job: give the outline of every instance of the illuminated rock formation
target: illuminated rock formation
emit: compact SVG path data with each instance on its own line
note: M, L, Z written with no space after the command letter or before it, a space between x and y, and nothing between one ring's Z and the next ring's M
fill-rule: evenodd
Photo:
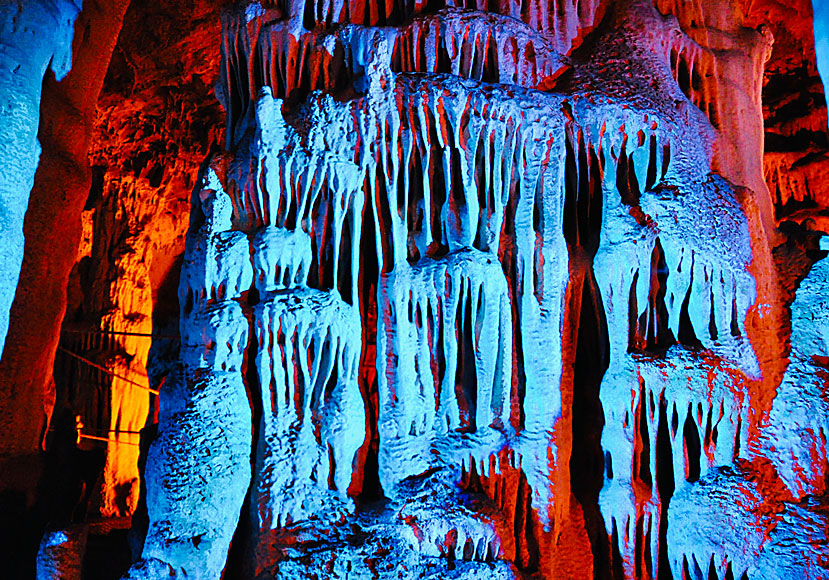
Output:
M696 41L679 26L693 20L685 6L666 6L679 20L643 2L581 7L576 27L545 19L546 8L495 14L447 8L432 14L420 6L361 12L349 3L292 5L287 13L252 2L225 11L220 96L227 112L226 152L210 178L233 199L233 226L239 239L202 247L193 237L186 255L209 256L195 271L186 256L182 281L184 313L247 289L231 272L241 263L253 264L254 357L262 417L255 454L248 568L258 577L292 577L307 544L329 532L340 538L328 546L351 563L388 545L383 573L396 574L402 565L449 574L462 559L465 577L484 577L480 563L498 560L497 574L539 571L544 577L589 577L582 550L602 519L611 554L592 556L597 577L616 569L629 579L712 572L717 576L768 573L784 544L762 535L783 508L782 501L821 491L824 443L799 437L790 457L809 456L815 475L784 477L792 495L776 493L764 460L791 474L788 449L763 448L758 433L783 443L787 410L771 408L768 424L761 420L774 352L758 358L751 343L774 340L756 320L769 315L757 301L777 301L772 278L756 279L757 263L770 263L771 206L761 170L760 85L769 37L743 30L740 37L716 37L712 27L735 21L724 5L701 21L707 28ZM586 355L566 320L590 311L609 350L593 354L594 365L608 365L596 390L604 417L599 460L605 464L597 511L576 503L570 487L572 452L586 447L567 432ZM350 500L364 485L366 449L376 445L378 478L388 503L376 524ZM756 542L728 536L718 518L744 519ZM349 549L349 537L367 525L361 550ZM741 91L724 100L724 87L737 80ZM182 321L185 358L192 332ZM699 535L681 535L698 517ZM785 405L786 383L785 379L774 405ZM323 555L305 573L324 570ZM590 37L585 33L604 14L603 22Z
M81 2L21 2L4 4L4 50L25 61L2 67L18 83L30 74L34 60L43 59L37 79L28 78L29 88L18 91L15 98L30 99L34 90L40 94L40 124L35 109L30 116L16 115L24 109L3 110L2 130L12 133L3 139L4 147L23 139L36 138L42 149L30 194L19 190L30 178L15 173L16 163L29 163L26 155L8 163L1 179L10 180L20 196L17 203L29 197L24 225L25 251L16 290L3 286L4 304L0 317L10 321L0 364L0 496L1 512L0 557L6 575L11 578L32 578L38 541L47 520L58 520L66 517L66 497L76 493L71 485L62 485L75 475L49 467L50 457L40 453L56 400L53 372L61 322L66 309L67 279L77 256L81 231L80 212L89 193L91 176L87 156L97 102L128 1L115 0L106 3L88 2L80 14L76 13ZM20 266L9 255L24 252L24 243L19 234L13 234L14 240L4 240L2 269ZM22 216L20 204L4 216L8 224ZM43 75L50 58L58 78L49 73ZM55 11L66 11L60 21L54 20ZM73 29L86 32L72 37ZM68 51L71 39L71 71ZM9 22L5 17L16 13Z
M107 80L90 128L95 128L88 155L93 179L80 201L88 230L86 257L80 257L70 277L67 310L61 334L61 346L110 370L111 376L59 350L54 372L59 404L69 404L82 418L88 433L109 438L101 504L92 506L108 516L131 516L139 500L138 446L140 430L157 411L157 399L148 389L157 390L178 354L178 311L176 292L187 230L190 196L199 168L211 146L221 138L221 108L209 89L218 71L219 53L213 45L221 30L217 6L200 5L183 14L176 2L130 5L119 46L110 64ZM145 22L152 20L167 22L182 35L167 36L162 28L145 28Z
M90 250L75 272L91 301L76 300L73 316L109 338L97 361L111 377L105 388L108 447L102 513L129 516L138 504L136 433L155 404L150 388L159 387L158 426L144 474L149 525L140 556L126 577L265 578L824 578L829 557L827 521L826 280L825 107L802 115L794 105L819 98L812 55L804 16L788 23L777 5L716 0L447 1L247 0L225 5L210 34L221 35L216 92L226 115L222 147L215 120L198 116L204 141L174 161L175 124L191 115L162 119L163 106L151 82L128 77L148 68L124 57L111 76L128 79L99 120ZM180 349L157 347L161 279L171 274L176 253L183 254L178 289ZM43 538L43 569L75 556L57 533ZM792 102L780 87L794 76L804 80ZM193 181L185 247L182 200ZM807 1L796 1L796 14L808 14ZM142 139L163 152L141 151Z
M545 7L496 15L447 8L435 13L389 5L363 13L349 3L292 5L287 14L252 2L225 12L220 94L227 112L226 152L212 188L230 193L238 241L187 247L206 262L186 258L182 282L184 357L190 355L188 311L244 293L237 264L253 267L255 341L250 345L262 404L251 501L251 568L257 576L289 577L305 543L329 531L348 562L379 551L384 542L398 549L382 558L389 574L401 565L452 570L460 559L469 578L485 574L475 563L499 560L498 574L537 570L545 577L591 573L578 568L588 529L570 491L572 436L566 432L580 375L566 368L585 356L565 322L575 309L592 308L609 348L598 395L604 414L601 448L604 482L597 500L610 547L609 566L629 578L656 577L666 561L675 577L712 571L717 577L768 574L796 543L763 535L783 509L814 513L813 507L785 507L781 502L823 492L823 425L797 422L809 435L794 435L794 446L764 447L762 440L788 441L792 379L784 379L776 398L764 394L774 379L768 351L759 360L751 343L772 340L757 324L762 299L777 304L771 279L755 280L756 264L769 262L770 201L761 170L759 83L768 49L767 37L744 32L738 41L713 35L713 26L736 22L728 9L707 13L705 36L687 37L681 26L694 19L684 6L668 6L680 19L662 16L645 1L614 4L593 36L582 37L606 10L583 5L575 25L547 19ZM360 493L365 475L366 418L376 422L377 477L390 503L374 528L349 497ZM370 538L360 552L350 549L346 521ZM717 518L744 522L745 539L729 536ZM358 363L376 368L376 382L359 385ZM775 490L767 461L776 467L790 493ZM826 413L817 399L803 411L819 422ZM723 100L723 87L737 79L743 92ZM792 342L810 344L795 321ZM698 535L682 535L681 527L697 521ZM235 246L248 240L239 231L251 235L251 255ZM359 357L368 344L376 345L374 360ZM786 376L797 373L798 348ZM811 464L814 474L791 467Z
M0 232L3 242L0 247L0 347L2 352L8 328L8 317L17 284L23 257L23 222L41 150L37 138L40 113L41 88L47 68L51 68L56 78L61 79L68 73L72 62L71 50L74 21L81 7L81 0L38 0L34 2L7 4L0 11L0 27L4 40L0 55L2 74L0 78L0 98L4 111L0 139L5 170L0 181Z
M179 293L181 297L182 368L170 378L162 397L158 436L150 449L146 471L150 525L139 562L131 570L128 577L154 579L161 575L197 578L220 578L250 479L251 415L242 374L245 347L248 341L249 323L237 301L252 282L252 267L249 258L247 237L239 231L230 231L231 200L216 182L215 172L210 169L196 197L203 209L204 223L189 234ZM214 274L215 258L222 255L224 265Z

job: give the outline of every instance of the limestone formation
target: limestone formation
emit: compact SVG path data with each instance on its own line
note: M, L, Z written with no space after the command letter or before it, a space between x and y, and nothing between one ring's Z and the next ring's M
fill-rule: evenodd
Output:
M0 180L0 231L3 241L0 248L0 347L2 352L8 328L8 318L18 279L23 256L23 222L41 150L37 139L41 90L45 73L49 67L59 80L68 73L72 63L71 47L74 21L81 8L81 0L36 0L24 3L6 3L0 10L0 30L4 39L0 55L2 63L0 78L0 100L4 111L0 141L5 169Z
M594 553L591 564L597 577L618 569L625 578L766 576L779 565L784 574L818 574L819 564L796 564L792 543L813 541L786 527L786 540L764 534L785 510L821 525L816 507L799 499L823 492L825 444L822 401L786 395L804 380L785 377L766 419L769 358L754 349L767 335L757 322L774 293L755 267L770 258L767 234L771 218L757 141L761 114L758 88L769 37L744 31L741 41L685 33L686 7L659 3L666 16L644 1L519 9L509 3L432 11L417 3L371 7L345 2L294 2L282 9L251 1L225 10L219 94L228 116L221 171L207 170L208 192L228 192L220 234L190 234L180 292L184 359L237 377L242 368L228 361L247 352L257 370L250 386L261 398L250 507L248 570L257 577L343 576L372 550L389 578L406 562L410 577L430 577L432 567L451 577L490 577L482 565L498 560L495 573L509 577L536 570L544 577L592 577L579 563L579 528L568 466L579 443L567 433L578 377L569 366L587 356L566 321L577 312L592 312L607 347L603 377L595 387L604 415L600 459L605 464L597 512L611 550L609 565ZM821 388L811 362L825 346L814 321L799 322L820 297L820 265L802 287L793 309L792 359L787 376L800 372ZM316 558L300 573L314 536L339 534L342 565ZM366 509L360 502L371 452L376 454L377 477L389 504ZM232 331L238 308L229 296L253 307L254 339L249 346ZM789 492L776 492L766 463L774 464ZM741 93L724 100L724 86L742 74ZM185 568L175 552L157 551L152 557ZM706 16L705 27L724 23L723 10ZM358 550L351 541L355 534L368 543Z
M130 149L128 164L106 142L152 140L153 121L139 128L115 114L103 120L95 160L106 160L100 201L90 198L91 241L77 269L95 306L76 308L112 338L102 369L111 373L107 453L101 512L130 516L138 504L137 445L129 448L149 411L158 408L158 428L143 475L149 529L126 579L420 578L829 579L826 368L829 364L826 164L825 107L804 113L797 108L820 97L813 54L797 53L815 38L769 2L678 0L283 0L222 2L215 92L225 114L224 128L203 120L211 151L186 187L168 180L195 163ZM181 235L187 193L190 215L177 291L179 347L159 354L153 309L161 303L152 258ZM72 545L56 532L44 536L39 565L45 577L73 558ZM138 110L144 97L131 94L106 105ZM111 77L142 71L124 55ZM794 74L804 82L792 95L780 87ZM160 188L157 209L145 194ZM801 0L791 9L811 14Z
M250 480L251 412L242 373L244 353L248 340L249 322L237 300L253 282L246 235L230 230L231 200L215 179L215 171L210 167L195 197L202 205L193 209L204 216L203 224L189 234L179 293L182 297L181 320L182 350L181 369L170 378L161 400L158 437L150 449L146 474L148 495L146 499L150 523L140 560L131 568L128 578L151 580L162 575L193 578L220 578ZM220 255L225 259L216 273L205 268Z

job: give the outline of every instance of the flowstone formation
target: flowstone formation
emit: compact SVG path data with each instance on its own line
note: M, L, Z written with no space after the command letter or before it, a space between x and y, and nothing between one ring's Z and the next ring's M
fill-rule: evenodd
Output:
M792 356L785 375L775 365L782 305L762 267L769 263L770 200L762 180L761 145L753 142L742 165L733 153L760 131L759 85L769 36L745 31L739 44L712 35L704 46L684 33L685 5L653 7L647 0L608 2L467 3L466 7L416 3L294 0L280 5L240 2L224 11L219 94L227 115L225 151L212 157L197 188L180 285L182 368L162 389L159 431L146 467L150 526L142 557L129 576L220 578L235 528L239 548L226 573L256 578L826 578L825 438L823 261L812 271L792 307ZM726 89L740 71L749 75L730 110ZM744 121L748 136L730 128Z

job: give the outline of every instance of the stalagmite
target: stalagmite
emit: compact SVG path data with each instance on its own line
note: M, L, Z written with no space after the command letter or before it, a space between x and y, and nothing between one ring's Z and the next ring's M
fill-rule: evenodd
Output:
M829 430L829 413L822 376L829 361L829 337L827 333L829 321L829 304L827 300L827 283L829 279L829 262L824 258L816 263L798 289L792 308L791 354L788 367L775 397L769 417L768 429L764 434L763 444L784 485L797 500L808 495L822 495L826 493L827 457L826 441ZM822 237L821 248L828 248L827 237Z
M127 578L158 578L159 574L177 577L220 579L250 480L251 410L242 374L244 351L248 341L249 323L237 301L253 282L247 236L231 230L231 199L218 181L214 167L209 167L195 198L205 221L189 234L179 293L184 299L181 306L182 354L180 371L169 378L161 395L158 436L150 448L146 473L149 527L140 560L131 568Z

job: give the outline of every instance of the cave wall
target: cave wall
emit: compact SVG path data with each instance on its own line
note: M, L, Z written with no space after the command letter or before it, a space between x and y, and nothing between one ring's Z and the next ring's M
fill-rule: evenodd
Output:
M41 90L41 115L27 117L36 127L41 154L31 189L22 233L10 233L3 243L3 251L18 252L23 258L18 282L10 287L15 301L3 310L9 321L7 339L0 361L0 425L0 509L2 558L6 573L12 578L28 578L33 575L38 539L47 520L65 520L72 511L75 463L58 461L41 451L44 446L56 398L53 370L59 331L65 308L68 275L75 261L81 233L80 212L89 190L90 177L87 156L97 100L128 2L116 1L104 4L88 3L80 15L76 4L23 2L6 5L3 10L21 11L11 22L9 41L16 25L26 40L3 45L18 56L44 58L44 68L50 59L39 52L50 48L49 38L63 48L50 58L60 79L41 73L35 84ZM57 23L42 20L54 10L71 8L73 17ZM4 115L3 131L13 130L16 117ZM4 144L29 135L22 126ZM10 268L15 260L3 261L3 268ZM18 189L29 179L19 176ZM2 179L13 179L11 170ZM24 195L14 203L25 202Z
M127 576L266 577L822 578L826 572L825 437L822 228L826 113L816 63L809 2L784 7L765 2L469 2L294 2L168 2L130 7L97 111L90 152L91 187L73 198L71 248L59 262L56 289L71 275L54 375L58 411L84 415L85 433L106 439L106 462L96 511L105 516L131 516L139 506L139 441L146 451L145 498L150 523L140 557ZM50 373L23 356L2 361L32 385L34 408L47 407ZM18 339L51 367L61 314L50 313L52 341L46 349ZM148 450L140 428L157 421L158 435ZM81 215L87 238L75 252Z
M2 143L6 171L0 189L0 214L2 218L0 233L5 241L0 254L0 354L8 331L10 307L15 294L23 255L23 222L41 150L37 138L42 83L48 67L59 80L66 75L71 67L72 59L71 47L74 21L80 9L80 3L72 1L52 2L35 2L8 4L3 7L0 19L5 40L0 57L3 61L2 94L4 117Z
M238 5L224 11L219 96L227 114L225 151L212 156L196 191L179 293L183 372L160 398L174 413L161 421L146 477L157 494L143 556L129 577L145 577L160 569L187 573L204 559L223 558L238 520L247 471L227 479L248 439L228 431L207 445L215 466L177 455L179 438L208 421L219 427L227 417L195 413L219 382L246 379L257 424L250 500L237 537L246 548L241 568L258 577L361 573L367 556L387 574L429 575L656 578L694 574L718 577L820 577L819 546L806 533L796 541L780 522L791 511L820 522L820 501L804 506L799 500L824 493L821 388L803 390L814 346L786 361L787 305L775 267L776 215L764 178L762 96L766 61L773 56L771 31L746 28L757 15L730 3L650 3L518 8L506 2L470 10L390 3L384 6L311 2L286 6ZM189 484L199 498L223 493L221 525L201 528L209 506L160 491ZM583 37L556 17L578 14ZM363 508L379 492L389 500L381 507ZM250 343L240 313L252 317Z
M42 87L47 69L51 67L53 78L62 79L71 68L73 23L81 7L74 2L33 2L25 4L10 4L3 7L0 19L6 40L0 55L3 62L2 97L4 113L2 144L5 167L0 188L0 233L4 241L0 255L0 351L2 353L9 327L10 310L17 286L24 254L24 220L41 152L41 143L37 140ZM22 449L36 449L36 439L42 433L31 433L5 437L0 448L5 453L15 453ZM18 390L26 390L22 385L7 383L2 395L3 406L12 406ZM15 420L9 416L25 409L11 409L4 419L11 428Z

